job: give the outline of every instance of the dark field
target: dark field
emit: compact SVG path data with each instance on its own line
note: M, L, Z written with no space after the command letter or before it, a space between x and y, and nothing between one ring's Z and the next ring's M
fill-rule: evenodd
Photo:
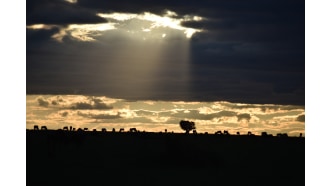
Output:
M233 135L229 136L198 134L158 133L146 133L78 132L49 130L45 131L39 131L27 130L26 140L27 186L48 185L60 186L67 185L74 186L86 185L90 186L97 185L153 185L157 186L184 185L295 185L305 185L305 138L293 137L283 137L239 136Z

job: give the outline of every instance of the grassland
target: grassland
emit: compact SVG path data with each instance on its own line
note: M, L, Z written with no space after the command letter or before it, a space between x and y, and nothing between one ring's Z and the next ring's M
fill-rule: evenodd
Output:
M84 131L78 132L50 130L41 131L27 130L26 141L27 185L52 185L56 186L71 185L84 185L88 186L101 185L153 185L157 186L182 185L292 185L305 185L305 138L297 137L268 137L239 135L231 135L227 136L210 134L152 133L144 132L135 133L125 132L100 132Z

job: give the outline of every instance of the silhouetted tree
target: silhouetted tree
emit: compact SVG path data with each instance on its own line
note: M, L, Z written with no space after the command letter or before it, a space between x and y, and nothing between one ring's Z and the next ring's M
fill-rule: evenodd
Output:
M180 124L181 129L185 130L187 135L189 132L190 131L194 129L196 129L195 124L196 123L188 121L182 120L181 119Z

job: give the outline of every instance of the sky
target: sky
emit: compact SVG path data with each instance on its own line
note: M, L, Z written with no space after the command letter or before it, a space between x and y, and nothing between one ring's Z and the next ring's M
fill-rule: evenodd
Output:
M26 95L45 94L103 96L112 98L132 100L187 101L226 101L236 103L293 105L305 106L305 1L288 0L216 1L209 0L201 1L154 1L146 0L137 2L132 0L113 1L101 0L97 1L87 0L27 0L26 6Z

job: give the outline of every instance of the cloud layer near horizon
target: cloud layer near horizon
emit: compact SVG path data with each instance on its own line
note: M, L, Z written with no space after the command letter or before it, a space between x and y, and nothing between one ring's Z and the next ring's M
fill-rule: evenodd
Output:
M297 136L305 131L305 108L301 106L268 104L264 105L256 104L247 104L224 102L194 102L146 101L130 101L110 98L78 95L60 95L56 96L46 95L27 95L27 108L26 125L27 129L32 129L34 125L45 125L50 129L58 129L67 126L72 126L76 128L85 128L101 130L101 128L106 128L109 130L123 128L127 129L135 127L139 130L155 132L164 131L166 128L168 131L183 132L178 125L181 120L195 121L198 132L206 132L213 133L219 130L227 130L231 133L241 132L243 134L249 131L258 134L265 131L274 135L278 133L287 133L292 136Z

